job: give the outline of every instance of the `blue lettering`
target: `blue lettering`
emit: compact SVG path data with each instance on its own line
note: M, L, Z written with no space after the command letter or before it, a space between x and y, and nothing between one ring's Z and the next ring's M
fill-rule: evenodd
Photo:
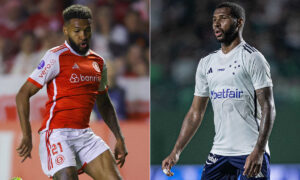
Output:
M235 98L236 96L235 97L235 92L234 91L230 91L229 98Z
M220 99L224 98L222 99L227 98L241 98L241 96L243 93L243 91L239 91L237 88L235 91L230 89L222 89L222 90L217 92L212 90L210 93L211 97L211 99Z

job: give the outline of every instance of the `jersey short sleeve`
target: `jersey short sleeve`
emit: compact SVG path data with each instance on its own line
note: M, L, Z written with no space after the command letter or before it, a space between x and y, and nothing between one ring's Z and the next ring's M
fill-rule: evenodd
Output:
M201 59L198 65L196 73L196 78L195 76L196 82L194 95L196 96L200 96L207 97L209 96L209 89L207 80L205 74L204 61L205 60Z
M106 64L103 64L103 67L101 75L101 79L99 89L98 88L99 93L103 93L107 91L108 89L107 73L107 69Z
M58 75L59 71L59 61L58 56L54 53L48 50L40 62L38 66L32 73L29 77L28 80L29 81L38 87L41 88L50 81Z
M260 89L266 87L272 87L273 85L271 77L270 68L269 64L268 63L262 54L258 52L256 52L250 57L249 64L249 70L248 70L255 90Z

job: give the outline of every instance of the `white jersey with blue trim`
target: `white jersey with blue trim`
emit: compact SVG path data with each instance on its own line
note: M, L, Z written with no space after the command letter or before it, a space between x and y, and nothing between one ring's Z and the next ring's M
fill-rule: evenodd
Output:
M210 97L214 113L215 136L211 153L226 156L237 156L250 154L253 150L258 138L261 115L261 109L259 104L256 99L255 90L273 86L270 71L270 66L262 54L254 48L249 45L244 41L242 42L229 52L230 53L225 54L220 50L216 51L201 59L197 68L196 77L195 96ZM268 144L266 147L266 152L270 154Z

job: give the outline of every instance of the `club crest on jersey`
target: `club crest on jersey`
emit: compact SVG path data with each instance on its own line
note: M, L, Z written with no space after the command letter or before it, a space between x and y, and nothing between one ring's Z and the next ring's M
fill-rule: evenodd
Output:
M99 66L97 62L93 62L92 64L94 69L98 72L101 72Z
M213 73L212 68L210 68L207 73L208 74Z
M39 63L38 68L39 70L43 68L45 64L45 61L43 60Z
M231 65L230 63L229 68L233 70L232 74L235 75L236 74L236 70L241 67L241 65L236 63L239 61L235 60L233 65Z

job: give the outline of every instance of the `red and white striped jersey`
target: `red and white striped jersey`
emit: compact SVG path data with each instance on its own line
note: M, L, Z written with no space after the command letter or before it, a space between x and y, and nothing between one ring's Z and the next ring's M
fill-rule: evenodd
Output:
M82 56L78 54L65 42L63 45L50 49L45 55L38 66L27 80L41 89L46 83L47 85L48 102L46 104L46 111L40 131L51 129L64 128L68 128L81 129L89 127L90 114L94 105L97 94L107 92L107 71L104 59L91 50L88 51L86 55Z

